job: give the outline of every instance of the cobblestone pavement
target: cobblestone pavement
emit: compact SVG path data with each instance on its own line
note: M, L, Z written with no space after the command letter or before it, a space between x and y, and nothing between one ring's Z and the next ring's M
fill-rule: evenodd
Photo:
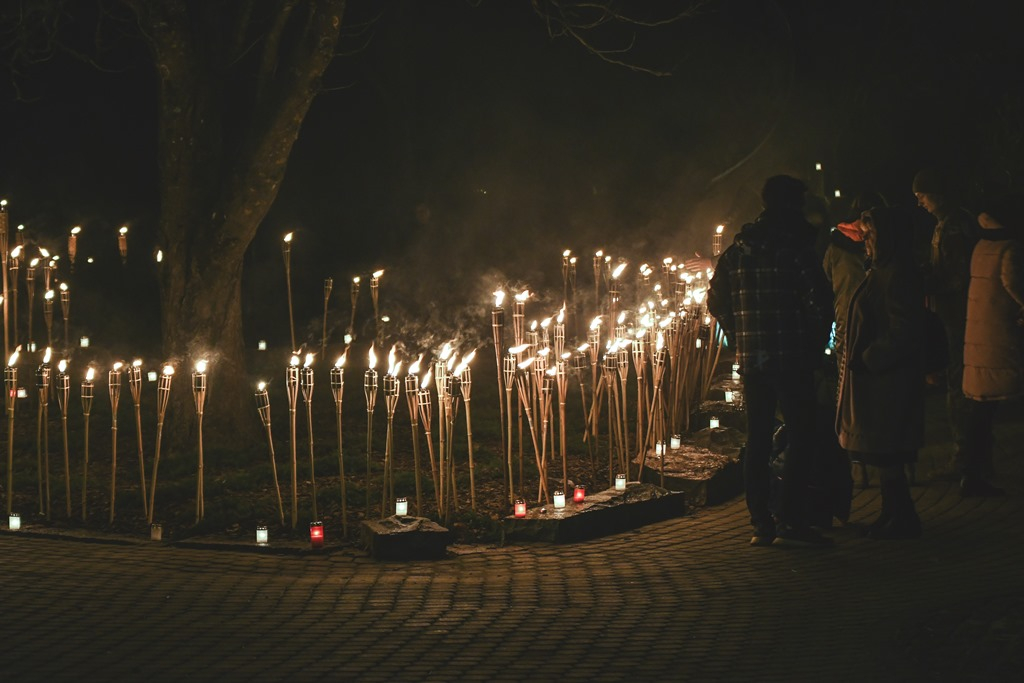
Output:
M0 640L0 681L119 680L356 680L360 681L611 680L1018 680L1024 619L1024 489L1015 485L1004 499L962 500L955 483L932 479L913 491L927 532L919 542L876 542L861 538L854 526L834 530L836 546L828 549L751 548L744 505L740 500L627 533L573 545L462 549L436 562L377 563L354 551L302 556L192 549L152 544L120 545L0 534L0 575L5 632ZM1000 463L1020 456L1024 427L1002 424ZM857 492L852 520L868 522L879 510L877 488Z

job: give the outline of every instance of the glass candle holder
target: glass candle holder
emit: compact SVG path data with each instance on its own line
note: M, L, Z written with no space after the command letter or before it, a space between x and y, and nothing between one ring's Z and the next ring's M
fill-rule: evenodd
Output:
M269 543L269 536L268 527L265 525L260 525L256 527L255 536L256 544L263 547Z
M516 499L514 505L514 516L517 518L525 518L527 509L525 501L522 499Z
M584 502L586 495L586 491L585 486L581 485L577 485L574 490L573 497L574 503L580 503Z
M670 439L670 449L674 451L679 450L682 442L680 434L673 434Z
M711 417L709 421L709 427L712 429L717 429L720 427L720 423L719 418L715 417Z
M556 490L553 494L553 503L555 509L563 509L565 506L565 493L560 490Z
M724 392L725 394L725 402L728 403L733 403L734 401L734 393L728 390Z
M162 524L155 523L151 525L151 541L162 541Z
M395 509L395 515L400 517L408 515L408 503L407 498L403 497L396 498Z
M324 528L322 522L314 522L310 524L310 539L311 547L316 550L322 549L324 544Z
M615 490L620 491L624 491L626 488L626 475L621 473L616 475L615 480Z
M17 531L21 529L21 519L19 513L11 513L9 516L9 529L12 531Z

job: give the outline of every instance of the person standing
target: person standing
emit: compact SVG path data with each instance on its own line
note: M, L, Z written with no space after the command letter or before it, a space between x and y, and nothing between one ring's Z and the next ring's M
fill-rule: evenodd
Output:
M970 260L979 232L976 220L964 209L959 207L948 179L936 169L928 168L918 172L913 179L913 191L919 205L937 219L932 235L930 253L924 270L925 288L929 309L936 314L944 329L947 347L946 383L947 395L947 412L955 445L954 462L961 475L967 475L970 458L968 453L967 434L968 426L974 419L970 413L976 406L965 398L962 390L963 376L964 338L967 310L967 291L970 280Z
M923 280L912 258L912 235L908 217L896 209L876 208L864 214L866 252L871 261L870 270L850 301L846 337L846 360L840 382L836 421L836 430L840 444L855 460L879 467L882 499L882 514L869 526L868 535L877 539L915 538L921 535L921 524L916 512L905 471L906 464L914 461L924 438L924 364L920 351L924 326Z
M807 188L801 180L780 174L766 180L761 194L764 210L753 223L745 225L719 260L707 294L708 311L717 318L735 352L743 379L747 424L747 442L743 464L747 506L754 529L751 545L826 545L832 542L811 527L808 518L808 482L814 450L816 402L814 372L826 346L831 325L831 292L814 249L814 230L802 213ZM769 507L772 446L776 408L780 408L786 424L788 447L784 463L777 524Z
M1004 196L987 203L978 218L982 235L972 254L965 335L963 393L974 405L969 414L966 460L960 492L965 496L998 496L1004 493L1003 489L994 486L986 479L992 471L993 417L998 402L1024 395L1024 244L1021 239L1024 202L1020 197Z

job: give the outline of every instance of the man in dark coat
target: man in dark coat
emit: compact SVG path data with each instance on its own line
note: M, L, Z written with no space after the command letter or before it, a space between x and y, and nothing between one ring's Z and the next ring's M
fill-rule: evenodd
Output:
M802 214L806 185L790 176L775 176L767 180L762 191L763 211L755 222L744 226L732 245L721 255L708 291L708 309L719 321L735 354L743 377L748 429L744 466L746 498L754 530L751 545L826 545L832 541L811 528L808 522L808 481L814 449L816 400L814 373L827 343L832 319L832 293L814 249L815 231ZM769 508L770 465L776 408L780 408L786 424L788 444L776 523Z
M961 474L966 474L969 467L968 425L973 421L971 415L974 405L965 398L962 390L964 342L971 255L979 237L979 228L974 217L957 204L950 182L940 171L928 168L917 173L913 182L913 191L920 207L928 211L937 221L932 236L929 259L924 265L924 278L928 307L940 320L946 336L948 364L946 368L947 404L948 414L956 449L954 460Z

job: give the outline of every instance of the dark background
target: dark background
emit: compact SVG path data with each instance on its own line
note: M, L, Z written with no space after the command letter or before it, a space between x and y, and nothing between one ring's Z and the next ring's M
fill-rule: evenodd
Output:
M621 58L673 74L660 78L603 62L567 38L552 40L526 1L385 1L367 47L337 60L303 127L277 201L248 252L244 296L247 338L283 343L288 333L279 238L294 230L293 279L298 324L305 338L318 340L323 278L333 277L332 317L347 325L350 277L385 267L381 298L396 322L422 337L426 327L452 328L486 308L495 285L508 283L561 292L560 253L569 247L581 256L580 281L587 283L589 258L597 247L637 262L708 251L716 223L736 229L759 211L757 192L765 177L782 172L801 176L832 201L833 221L845 211L844 201L863 189L878 189L893 203L912 204L911 178L922 166L940 164L955 171L970 207L985 189L1013 181L1022 167L1022 52L1012 3L723 0L709 4L700 16L655 29L637 29L634 47ZM63 254L70 226L83 226L76 273L60 273L73 284L72 315L78 331L156 348L159 338L153 255L157 203L153 68L141 43L126 35L94 68L65 54L34 66L21 78L22 100L8 81L0 89L0 196L8 199L12 226L24 222L29 239ZM129 225L129 262L122 268L116 247L116 229ZM626 29L593 36L603 45L627 45ZM651 13L675 3L622 3ZM89 13L74 21L89 35ZM370 308L365 286L361 306Z

